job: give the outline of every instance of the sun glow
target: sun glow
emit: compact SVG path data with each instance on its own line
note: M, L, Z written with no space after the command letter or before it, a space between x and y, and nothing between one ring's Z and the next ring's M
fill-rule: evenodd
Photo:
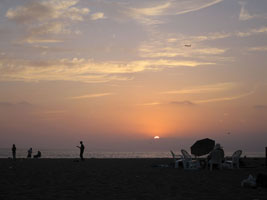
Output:
M160 137L158 136L154 136L154 139L160 139Z

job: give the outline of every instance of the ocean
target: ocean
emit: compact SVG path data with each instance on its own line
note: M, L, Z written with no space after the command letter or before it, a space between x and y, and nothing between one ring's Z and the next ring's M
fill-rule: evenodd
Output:
M110 152L92 151L85 151L84 153L84 157L87 158L171 158L171 156L170 152L116 152L108 151ZM38 149L40 150L42 154L42 158L79 158L79 149ZM11 149L5 148L0 148L0 158L5 158L12 157L12 153ZM265 157L265 152L244 152L243 151L242 156L246 155L246 157ZM17 158L26 158L27 156L27 149L17 149ZM233 152L225 152L226 157L227 156L231 156ZM37 152L37 148L35 151L33 148L33 154L34 156ZM180 152L175 152L176 154L180 154Z

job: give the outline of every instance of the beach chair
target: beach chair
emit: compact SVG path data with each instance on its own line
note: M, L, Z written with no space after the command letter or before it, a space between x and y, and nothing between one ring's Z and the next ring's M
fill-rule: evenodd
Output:
M181 152L183 156L183 165L184 169L196 169L200 168L200 165L198 160L193 160L191 156L186 150L182 149Z
M242 153L242 150L238 150L234 152L231 158L231 160L228 160L224 162L229 165L231 165L229 166L233 169L235 165L237 169L238 167L239 169L239 160Z
M213 167L213 165L218 165L219 169L223 169L222 168L224 157L224 155L222 151L220 150L213 150L210 155L210 159L208 163L210 166L210 171L212 171Z
M174 166L175 168L179 168L179 163L183 163L183 156L181 155L175 155L173 151L171 149L170 151L174 161Z

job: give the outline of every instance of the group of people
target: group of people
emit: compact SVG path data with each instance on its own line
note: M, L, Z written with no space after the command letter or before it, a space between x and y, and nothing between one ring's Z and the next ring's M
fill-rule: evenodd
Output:
M32 148L31 147L28 151L27 159L28 158L32 158ZM38 150L36 155L33 156L35 158L41 158L41 152Z
M83 155L85 147L82 141L80 141L80 146L76 146L80 149L80 158L83 162L84 160L84 159ZM16 158L16 147L14 143L12 146L12 154L14 161ZM27 158L32 158L32 153L33 151L31 147L28 151ZM41 152L38 150L36 155L33 156L33 158L41 158Z
M14 143L12 146L12 156L15 161L16 158L16 147ZM32 152L33 152L32 148L31 147L28 151L27 158L32 158ZM40 158L41 156L41 152L38 150L36 155L33 156L35 158Z

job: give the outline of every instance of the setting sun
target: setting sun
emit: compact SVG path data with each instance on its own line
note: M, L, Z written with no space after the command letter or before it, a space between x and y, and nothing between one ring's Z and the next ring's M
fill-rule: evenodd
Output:
M256 1L242 0L234 1L212 0L153 0L147 1L121 0L105 1L69 0L20 0L6 1L0 0L0 73L0 147L10 148L10 144L14 143L22 148L27 148L32 144L46 148L71 148L74 141L82 141L90 146L90 151L105 149L115 151L129 151L130 145L133 151L157 151L169 149L172 144L175 148L186 147L184 140L192 143L197 139L209 137L235 150L239 146L249 144L248 148L252 151L263 151L267 137L267 83L266 74L267 30L266 19L267 1ZM145 145L153 140L156 145ZM231 133L223 137L230 129Z

